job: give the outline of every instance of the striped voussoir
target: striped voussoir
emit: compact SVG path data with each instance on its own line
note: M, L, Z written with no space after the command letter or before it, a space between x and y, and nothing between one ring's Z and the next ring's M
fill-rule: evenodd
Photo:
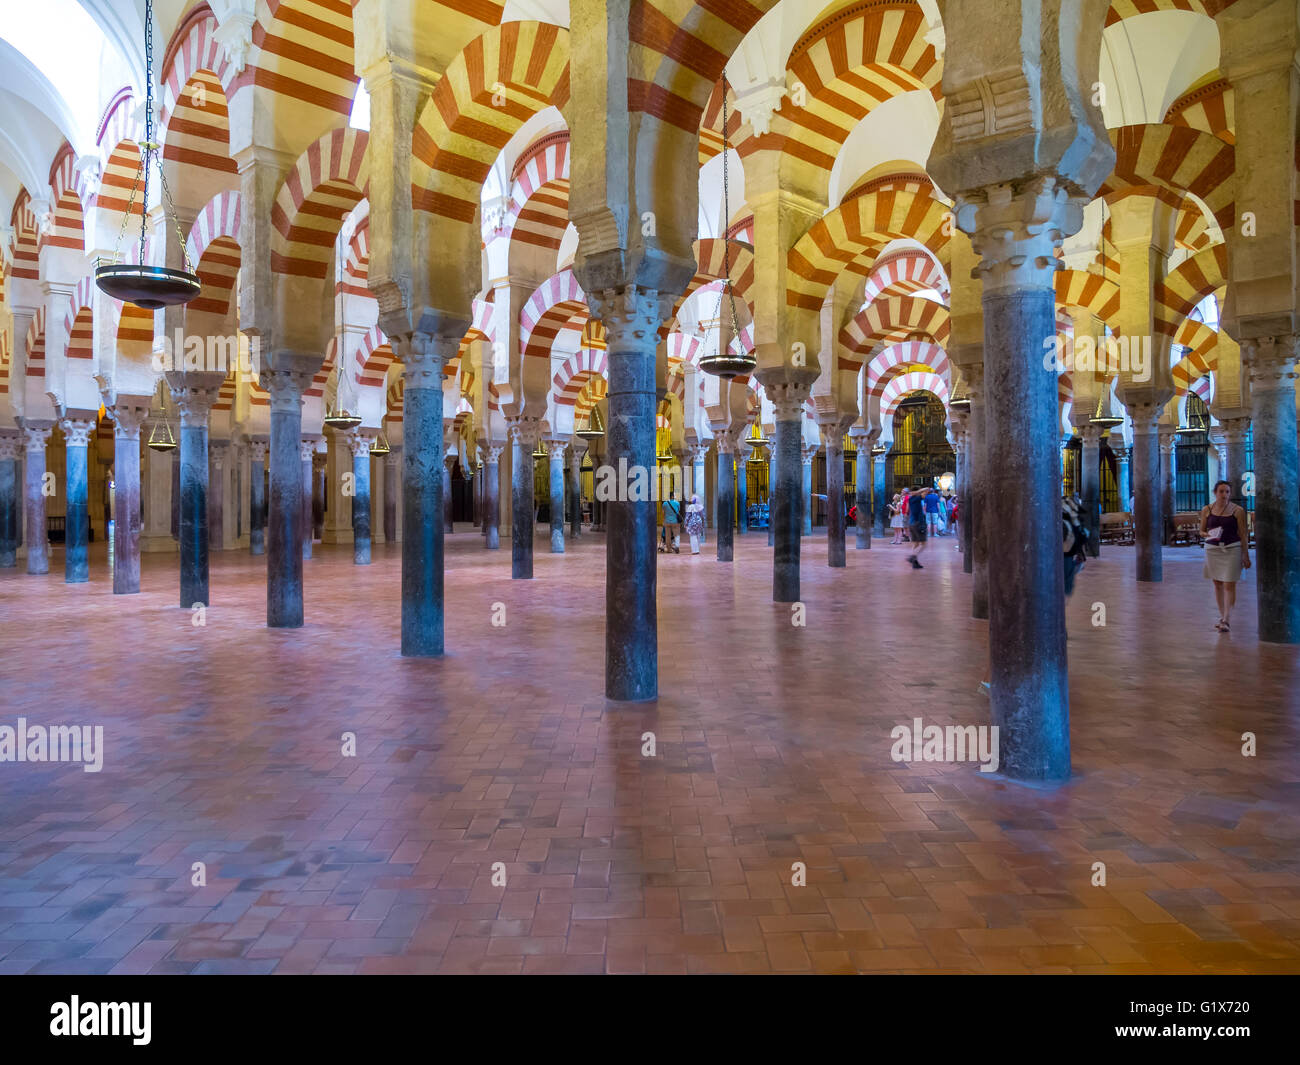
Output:
M83 175L77 172L75 166L76 156L71 146L65 141L55 157L49 173L52 208L48 225L39 235L39 247L65 248L78 252L85 251L84 225L84 208L90 198Z
M1192 381L1217 369L1219 336L1217 332L1201 322L1189 318L1184 320L1174 338L1176 344L1190 349L1172 369L1171 374L1176 394L1181 395L1187 391Z
M1164 124L1182 125L1211 134L1231 145L1235 144L1235 122L1233 90L1227 79L1219 77L1186 93L1171 105L1164 118Z
M1116 167L1098 193L1112 200L1117 194L1131 193L1153 195L1179 210L1186 193L1194 193L1203 201L1221 227L1230 227L1234 221L1234 148L1213 135L1189 127L1146 124L1124 126L1109 130L1116 153Z
M842 327L838 335L840 350L837 369L855 371L880 346L908 340L919 334L930 337L937 346L946 346L950 335L950 313L947 307L936 301L916 296L891 296L877 299L861 310Z
M607 376L607 354L605 350L584 347L569 357L553 375L552 386L556 404L573 406L589 379L594 376Z
M368 193L367 132L348 127L328 132L304 151L288 174L276 197L272 210L271 264L273 271L288 275L324 279L333 256L334 243L342 221Z
M1064 269L1056 272L1054 278L1055 300L1058 308L1076 308L1086 311L1114 328L1120 307L1120 288L1114 281L1094 272Z
M1227 257L1227 244L1219 244L1203 250L1185 260L1167 274L1163 282L1155 286L1155 330L1161 335L1173 337L1181 324L1204 298L1226 285Z
M568 224L569 175L569 135L567 131L559 131L539 139L521 157L514 169L509 206L503 228L504 233L512 240L527 245L558 251Z
M354 381L359 385L383 388L387 382L389 371L395 360L395 356L387 337L377 325L371 327L362 337L354 357Z
M25 340L27 354L26 375L30 377L45 377L45 308L42 304L36 310L29 325Z
M942 401L946 411L949 401L949 389L943 378L931 371L914 371L894 377L886 386L880 397L881 413L884 418L890 418L901 400L912 392L922 390L931 392Z
M888 346L873 357L867 368L867 395L872 396L881 396L889 381L900 374L916 369L925 369L941 377L950 390L952 385L952 367L943 348L934 343L923 341L907 341Z
M124 87L110 100L100 124L97 139L100 156L100 175L93 202L99 211L122 212L127 209L132 188L138 181L141 154L139 144L144 140L144 128L137 119L138 103L129 87ZM136 188L137 208L143 191Z
M590 316L585 295L571 269L566 269L552 276L542 283L525 304L520 313L520 349L525 357L549 358L551 344L559 333L565 329L580 328Z
M97 291L92 273L83 277L75 287L64 321L64 331L67 338L67 358L90 360L94 358L93 304Z
M269 3L269 16L259 20L253 29L249 59L243 70L232 77L228 92L232 98L246 87L255 86L268 92L318 108L331 116L349 116L358 80L354 67L352 8L351 0L281 0Z
M946 293L949 287L947 277L942 267L934 258L915 248L886 255L874 264L866 282L862 297L863 304L869 304L882 295L889 293L905 294L928 290Z
M354 210L355 227L349 240L344 261L344 268L341 279L336 283L336 294L356 296L367 299L374 298L368 287L369 241L370 235L368 201L364 201Z
M19 193L11 213L10 222L13 232L11 248L12 254L11 277L18 279L39 280L39 242L38 221L32 208L30 195L24 187Z

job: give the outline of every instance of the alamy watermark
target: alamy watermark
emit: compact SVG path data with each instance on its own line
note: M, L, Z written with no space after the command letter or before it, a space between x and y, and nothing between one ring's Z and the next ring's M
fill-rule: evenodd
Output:
M156 372L218 372L226 375L234 368L255 378L261 373L260 336L249 337L241 333L229 335L210 335L186 334L179 326L170 339L165 333L155 337L152 351L151 368Z
M924 725L921 718L914 718L911 725L898 725L891 730L890 737L894 742L891 748L891 759L897 762L980 762L980 772L992 773L997 771L999 764L999 726Z
M1152 340L1151 336L1135 337L1106 337L1100 345L1091 335L1074 338L1061 334L1045 338L1042 345L1045 352L1043 363L1044 369L1055 372L1103 372L1109 375L1122 373L1131 381L1140 383L1150 381L1152 373Z
M102 769L104 752L103 726L57 725L53 726L29 725L26 718L18 717L16 726L0 725L0 762L81 762L85 772L96 773Z

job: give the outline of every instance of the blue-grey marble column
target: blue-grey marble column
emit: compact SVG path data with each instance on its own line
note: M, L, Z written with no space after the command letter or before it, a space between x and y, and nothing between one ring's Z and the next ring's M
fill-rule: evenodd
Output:
M1119 499L1119 512L1129 512L1129 498L1132 493L1131 488L1130 465L1130 451L1123 443L1122 436L1113 436L1111 448L1116 459L1117 475L1117 491Z
M581 438L575 438L570 447L569 460L570 521L570 537L575 540L581 536L582 500L581 462L587 446Z
M375 436L354 431L348 435L347 442L352 457L353 489L351 500L351 514L355 565L369 565L371 561L371 537L370 448Z
M1159 430L1160 474L1161 538L1163 543L1172 544L1175 526L1176 495L1175 484L1177 462L1175 427L1165 423Z
M968 418L968 469L970 484L967 518L971 528L972 586L972 618L986 620L989 616L989 530L986 524L986 502L989 498L989 470L988 437L993 430L987 418L985 399L986 363L974 363L964 367L970 403ZM1058 453L1057 492L1059 496L1059 457ZM1051 434L1054 443L1059 431L1054 428Z
M656 502L651 499L630 499L624 491L606 506L606 697L617 701L644 701L658 697L656 591ZM649 478L656 472L655 422L658 399L656 388L657 329L671 311L671 300L656 293L630 286L587 298L607 328L609 390L605 462L616 469L642 469Z
M1082 522L1089 534L1086 550L1090 557L1099 557L1101 488L1100 468L1101 460L1100 444L1103 433L1100 427L1086 425L1079 428L1082 445L1080 459L1081 498L1083 505L1081 516Z
M752 447L739 441L736 448L735 485L735 491L737 515L737 536L748 532L748 485L747 466ZM746 426L744 432L749 431Z
M734 557L734 527L735 489L734 461L735 457L735 437L730 430L717 430L715 434L716 460L716 502L715 523L717 532L716 557L719 562L732 562Z
M209 549L219 551L224 549L224 503L225 467L230 444L227 440L215 441L209 439L210 472L209 477L208 505Z
M550 533L550 553L565 553L565 518L564 514L565 494L565 451L567 447L567 440L548 440L546 445L548 454Z
M89 530L88 490L89 484L89 442L95 430L95 421L88 418L63 418L59 424L65 436L66 454L65 583L82 583L89 580L88 536Z
M180 415L180 470L179 509L180 576L179 605L188 610L196 604L209 605L209 563L208 480L209 476L208 431L209 413L218 395L219 388L187 382L178 374L170 390Z
M1065 780L1071 775L1061 523L1061 494L1056 373L1043 369L1043 342L1055 334L1054 251L1052 232L1063 224L1028 224L1036 209L1034 197L1025 195L979 207L973 244L982 257L984 338L984 387L988 499L996 501L998 534L988 538L989 637L992 723L999 729L1000 771L1013 779L1047 782Z
M803 511L808 501L804 490L802 424L803 405L811 391L808 385L783 381L765 382L767 392L776 409L773 490L769 509L774 542L773 579L773 598L775 602L794 603L800 601L800 540L803 523Z
M1283 644L1300 643L1300 531L1296 522L1297 486L1300 482L1300 453L1297 448L1296 386L1297 382L1296 336L1251 340L1243 344L1243 356L1249 354L1253 432L1256 550L1254 561L1257 568L1259 640Z
M1160 582L1162 578L1162 542L1163 520L1160 439L1157 425L1162 412L1162 403L1127 403L1133 430L1131 472L1133 484L1136 555L1136 580L1144 582Z
M177 447L170 452L171 464L170 520L171 537L179 544L180 536L180 487L181 481L180 477L181 463L179 440L176 440Z
M435 657L444 653L444 549L445 519L443 499L443 411L442 378L443 364L457 350L457 339L418 335L405 346L403 376L405 384L404 405L402 616L401 654L410 657Z
M973 564L969 557L970 545L968 512L969 446L968 415L958 412L949 415L954 429L955 452L956 458L954 495L959 507L958 534L958 545L963 557L963 572L972 572Z
M40 575L48 573L48 534L46 516L46 447L53 428L47 423L27 421L23 427L26 452L24 494L24 510L26 522L27 570L28 575Z
M401 493L401 448L390 443L390 450L384 457L384 512L383 516L385 543L390 544L398 541L398 525L397 518L399 493Z
M689 503L690 494L698 495L700 501L704 508L702 518L709 514L706 483L705 464L709 448L707 444L695 444L690 446L689 453L692 464L692 482L690 490L687 494L686 503Z
M114 424L115 444L114 459L113 594L137 594L140 590L141 486L140 448L141 444L141 427L148 414L149 404L147 397L136 403L120 401L110 408Z
M20 497L19 486L19 457L24 449L24 443L18 435L0 435L0 568L15 568L17 563L17 551L19 544Z
M844 503L844 469L843 438L838 426L833 426L825 435L825 446L827 477L828 552L827 563L830 568L842 568L846 566L846 521Z
M1246 480L1246 440L1250 425L1250 419L1246 417L1237 418L1221 418L1220 423L1226 447L1226 461L1222 479L1231 482L1230 499L1237 505L1245 508L1247 502L1245 494Z
M458 460L456 453L448 445L448 441L444 437L444 447L442 493L444 528L445 533L450 534L454 532L453 508L453 472Z
M777 481L776 472L776 454L775 427L768 448L768 547L774 547L775 541L775 514L774 501Z
M802 535L810 535L813 529L812 464L817 452L817 447L801 446L802 476Z
M540 437L540 424L536 418L511 418L508 424L508 433L511 445L511 525L512 547L512 579L531 579L533 575L533 549L535 504L534 481L534 450Z
M854 501L857 513L855 525L855 550L870 549L874 520L872 504L872 481L874 474L871 452L871 443L865 435L855 436L856 451L855 458L855 497Z
M500 481L499 462L501 454L504 449L502 445L490 445L481 449L483 456L482 464L483 472L484 498L483 522L485 545L486 550L499 550L500 492Z
M885 480L887 453L877 454L872 455L872 498L871 509L876 535L882 538L889 532Z
M315 528L315 483L314 458L317 442L315 438L300 438L299 445L300 477L300 489L303 498L300 513L299 529L302 557L306 561L312 557ZM298 420L301 427L301 412Z
M267 627L293 628L302 626L304 619L303 592L303 545L304 511L311 494L305 490L304 465L310 470L310 457L304 463L301 410L303 393L310 383L311 375L298 369L262 370L262 382L271 399L269 462L270 476L266 544L267 566Z
M249 447L250 459L250 491L249 495L250 547L250 555L263 555L265 551L266 502L265 483L265 465L267 454L267 443L260 440L252 440Z

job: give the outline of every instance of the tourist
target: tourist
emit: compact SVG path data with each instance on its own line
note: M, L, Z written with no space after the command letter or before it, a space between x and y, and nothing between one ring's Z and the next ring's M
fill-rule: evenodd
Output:
M1230 501L1231 483L1220 479L1214 486L1214 502L1202 509L1200 516L1200 531L1205 542L1204 577L1213 581L1216 601L1220 616L1214 627L1222 633L1230 632L1230 615L1236 599L1236 584L1241 578L1243 568L1248 569L1251 565L1248 547L1247 517L1244 509Z
M686 509L685 528L690 540L691 554L696 555L700 554L700 541L704 531L704 508L697 494L692 494L690 501Z
M887 508L890 521L890 526L893 531L892 545L902 544L903 522L902 496L896 492Z
M932 537L938 535L940 531L937 527L940 515L940 502L938 493L928 489L924 494L923 501L928 534Z
M681 505L675 498L675 492L670 491L669 499L663 502L664 529L663 535L665 551L670 550L674 553L680 553L679 544L680 539Z
M955 494L949 498L949 523L951 531L957 541L957 549L960 553L962 546L959 524L960 516L960 506L959 499Z
M905 487L902 492L901 507L901 512L903 516L902 535L902 540L907 542L910 538L909 533L909 523L911 488Z
M1067 598L1072 594L1076 575L1086 563L1085 551L1088 534L1080 519L1080 507L1077 498L1072 499L1068 496L1063 496L1062 506L1064 566L1064 590Z
M923 568L918 557L925 550L927 531L927 521L926 498L932 494L931 488L921 487L908 495L910 541L917 545L907 559L914 570Z

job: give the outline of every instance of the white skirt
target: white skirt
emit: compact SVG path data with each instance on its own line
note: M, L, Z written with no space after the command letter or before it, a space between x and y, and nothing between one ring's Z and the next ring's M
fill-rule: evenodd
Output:
M1240 581L1242 570L1242 546L1238 543L1228 545L1206 544L1203 574L1205 578L1217 581L1234 583Z
M901 529L903 526L903 520L901 514L895 514L890 520L890 528Z

